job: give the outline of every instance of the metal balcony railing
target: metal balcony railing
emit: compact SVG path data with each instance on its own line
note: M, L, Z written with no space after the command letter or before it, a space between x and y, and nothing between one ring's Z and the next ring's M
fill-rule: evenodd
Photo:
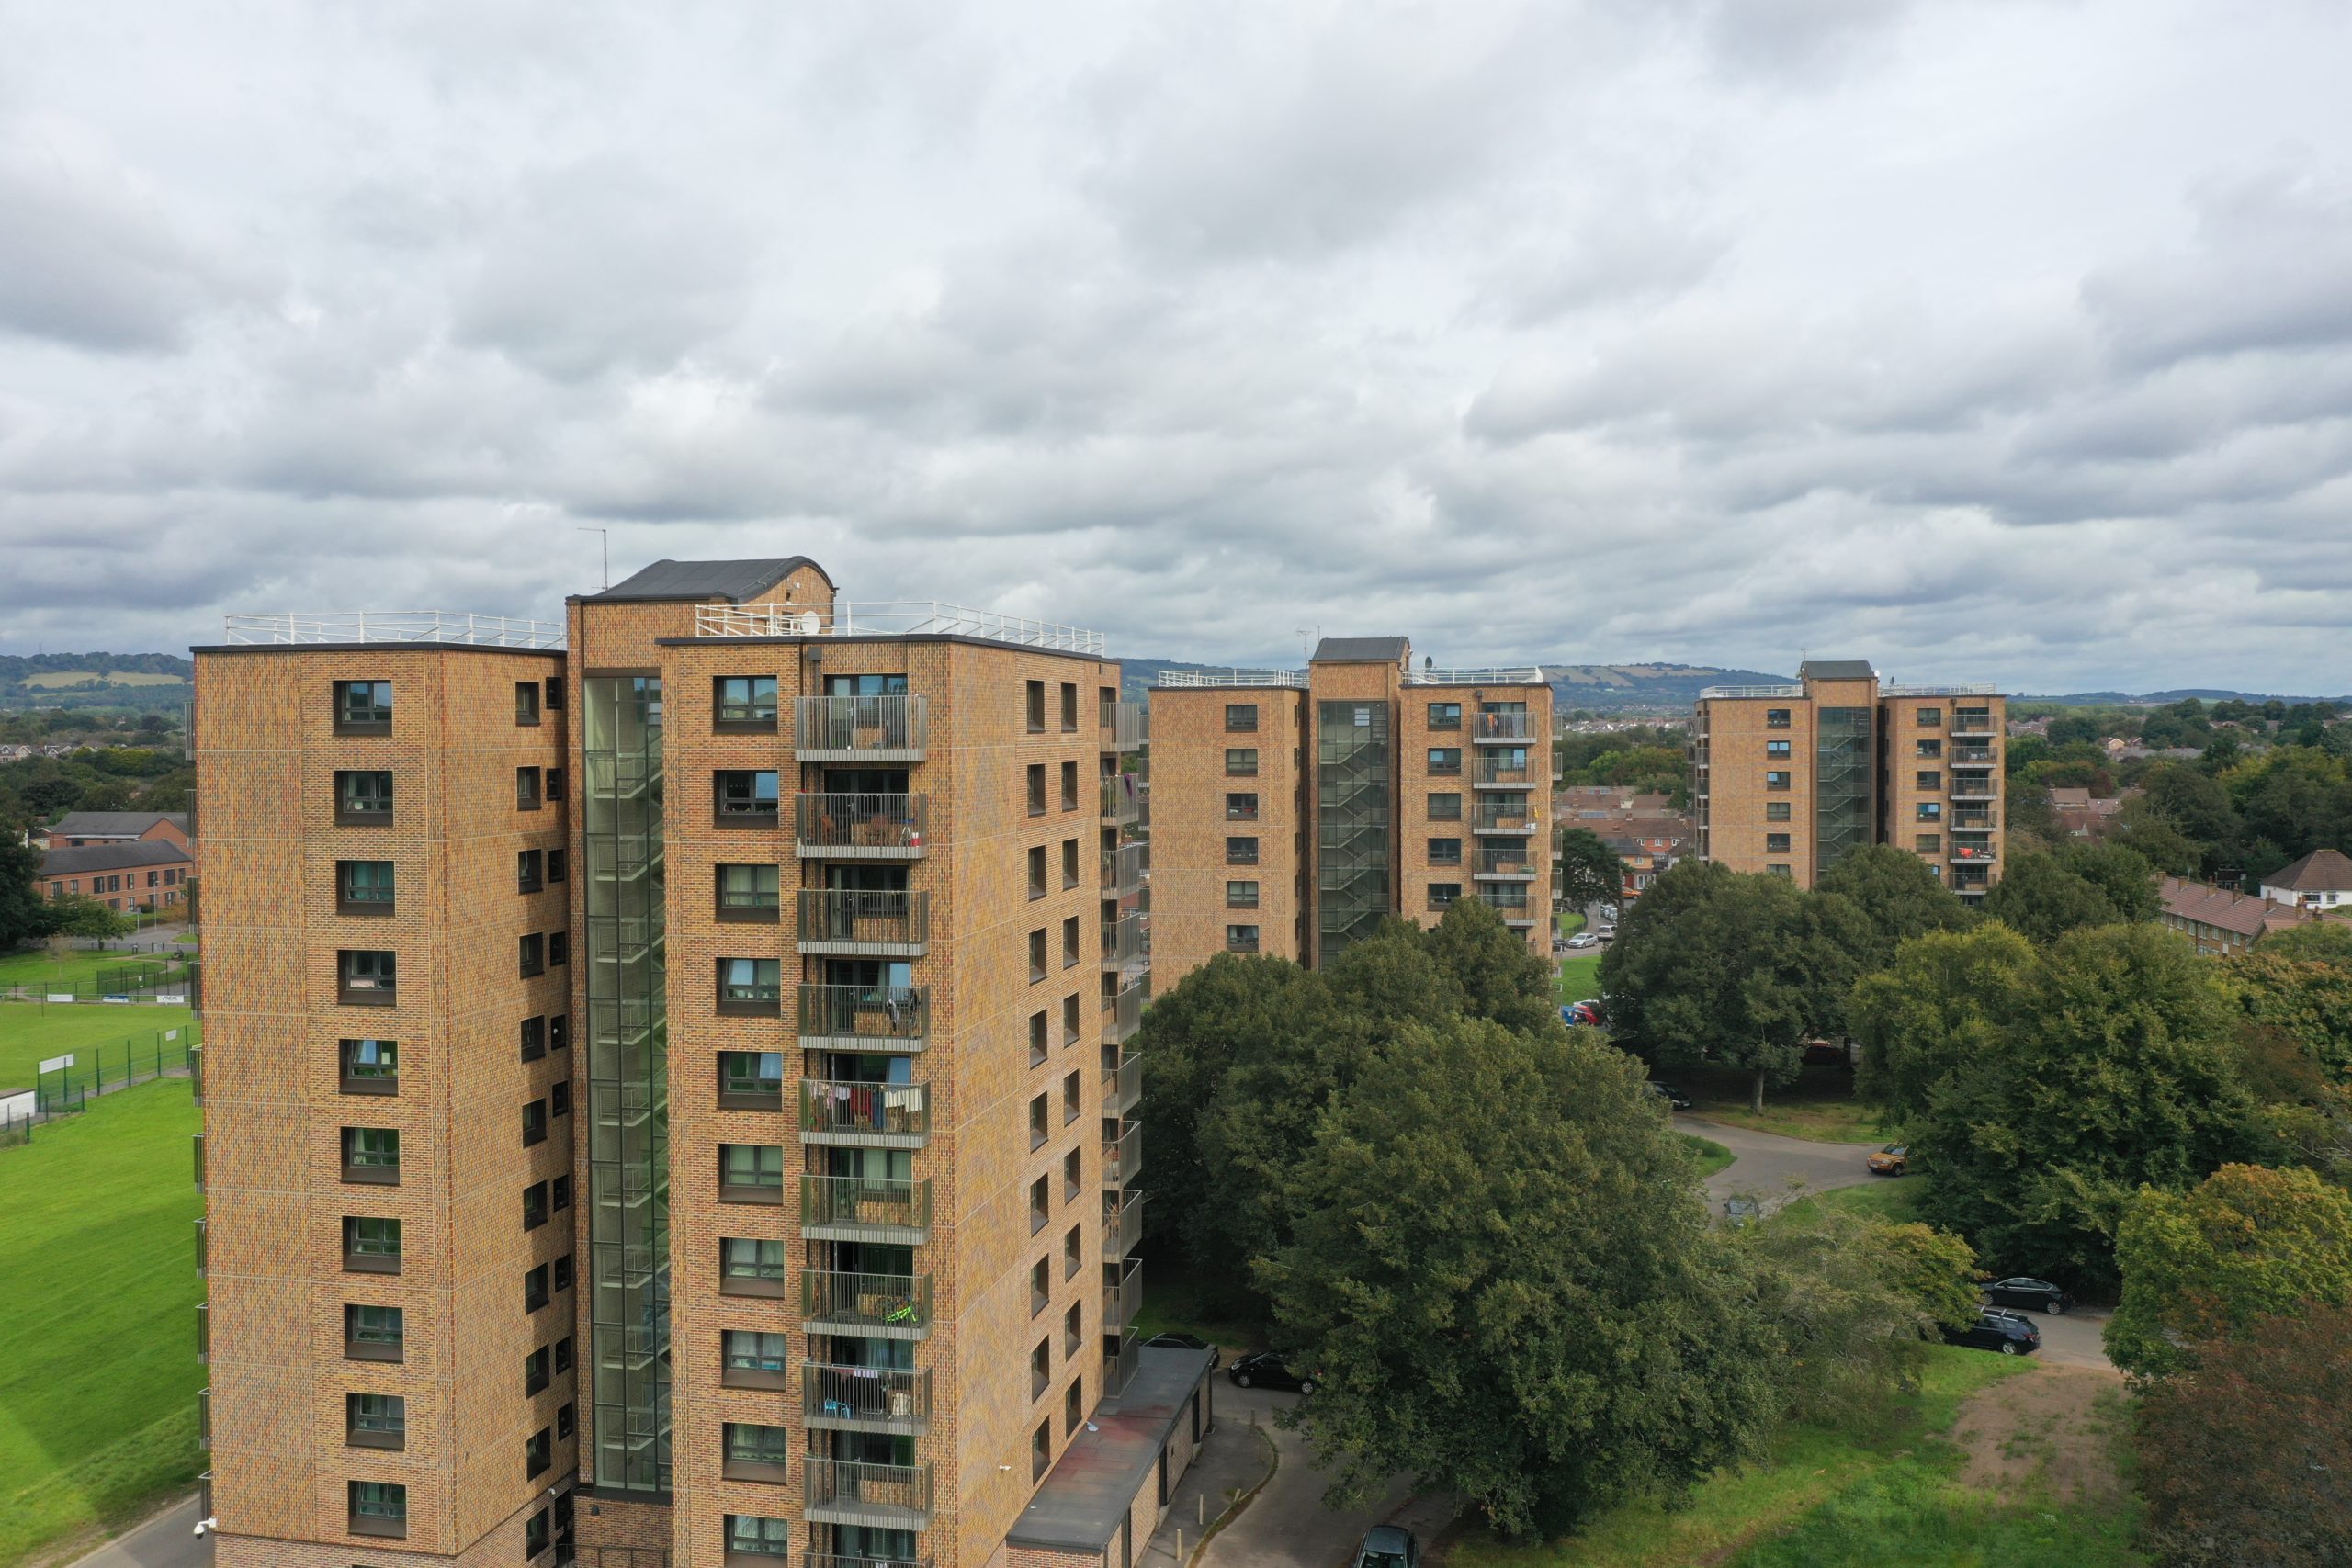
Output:
M1138 1123L1128 1122L1124 1133L1103 1144L1103 1180L1123 1185L1135 1179L1140 1170L1142 1126Z
M1112 1397L1123 1393L1138 1368L1140 1341L1136 1335L1129 1334L1105 1341L1103 1354L1104 1397Z
M931 1415L931 1372L926 1369L906 1370L825 1364L808 1360L801 1365L805 1416L811 1426L909 1433L919 1431Z
M894 1465L845 1461L812 1456L805 1461L804 1483L806 1517L814 1523L865 1525L888 1529L919 1529L930 1522L932 1509L932 1472L929 1464Z
M921 694L868 695L802 696L795 700L796 754L800 761L916 761L923 759L927 750L928 699Z
M930 1179L899 1180L805 1174L801 1178L801 1226L804 1238L917 1245L926 1239L931 1213Z
M931 1319L932 1279L928 1274L909 1276L812 1270L801 1274L803 1316L808 1333L837 1333L896 1338L927 1337Z
M1115 701L1102 706L1102 750L1124 753L1141 750L1149 742L1148 708L1145 702Z
M929 987L851 986L808 983L798 987L797 1033L803 1048L831 1048L909 1052L922 1050L928 1043Z
M565 647L566 628L562 622L541 622L452 611L362 612L228 615L226 619L225 639L232 644L389 643L422 642L559 650Z
M1308 685L1306 672L1300 671L1268 669L1213 668L1193 670L1161 670L1155 683L1164 689L1186 689L1271 686L1303 689Z
M797 894L798 951L805 954L917 957L928 953L928 891L890 889L802 889Z
M1141 1260L1130 1258L1118 1262L1105 1264L1104 1329L1106 1334L1123 1332L1133 1321L1141 1304Z
M1974 775L1953 773L1949 793L1953 800L1968 798L1989 799L1996 797L1996 784L1989 774Z
M1142 1068L1141 1053L1130 1052L1120 1058L1116 1066L1104 1073L1102 1086L1102 1114L1114 1116L1123 1115L1136 1104L1140 1097Z
M1538 735L1537 715L1532 712L1510 713L1482 713L1467 716L1471 724L1471 738L1475 743L1511 743L1523 742Z
M804 793L796 801L796 842L800 859L859 859L911 860L922 858L927 845L927 795L922 795Z
M1122 845L1102 853L1100 858L1102 887L1101 896L1106 898L1120 897L1137 891L1143 886L1149 867L1149 845L1142 843Z
M196 1331L196 1358L199 1364L209 1364L209 1303L198 1303L195 1307Z
M195 1249L195 1270L200 1277L206 1274L209 1261L209 1242L206 1218L199 1216L194 1222Z
M1499 797L1479 800L1474 812L1472 824L1474 832L1513 833L1532 833L1539 826L1534 807L1531 801Z
M1956 763L1991 764L1998 761L1996 749L1990 745L1955 744L1951 752L1951 761Z
M1146 1195L1130 1190L1117 1193L1114 1206L1106 1206L1103 1221L1103 1248L1106 1258L1123 1258L1139 1243L1142 1226L1142 1209Z
M1527 788L1545 782L1540 767L1529 761L1509 762L1499 753L1482 753L1476 758L1473 772L1473 786Z
M1137 981L1120 989L1105 1000L1102 1039L1105 1043L1121 1043L1132 1036L1139 1026L1141 1012L1149 998L1149 978L1148 975Z
M1957 810L1951 815L1951 825L1957 829L1991 830L1998 826L1997 814L1988 809Z
M1968 735L1989 735L1995 732L1989 709L1973 709L1955 708L1952 713L1949 733L1954 736Z
M1129 911L1114 921L1106 922L1102 929L1102 964L1105 969L1122 969L1143 961L1148 952L1144 919L1136 912Z
M1099 782L1099 815L1103 825L1124 827L1136 825L1141 818L1141 782L1136 774L1119 773L1102 776Z
M194 1187L200 1192L204 1190L206 1183L205 1134L199 1132L192 1135Z
M912 1559L894 1559L858 1557L811 1552L802 1552L799 1557L799 1568L934 1568L935 1560L930 1557ZM665 1562L661 1568L669 1568Z
M1533 878L1541 872L1536 845L1523 841L1479 846L1473 860L1473 874L1475 877L1516 878Z
M1949 857L1953 863L1962 864L1990 864L1997 859L1994 848L1988 844L1955 844L1949 848Z
M929 1100L927 1083L893 1084L803 1078L801 1088L801 1122L803 1142L886 1147L919 1147L927 1142Z
M198 1433L198 1441L199 1448L209 1450L212 1445L212 1434L209 1404L209 1387L197 1391Z
M1534 919L1534 906L1528 897L1524 886L1504 885L1479 888L1464 896L1490 907L1507 921L1523 922Z

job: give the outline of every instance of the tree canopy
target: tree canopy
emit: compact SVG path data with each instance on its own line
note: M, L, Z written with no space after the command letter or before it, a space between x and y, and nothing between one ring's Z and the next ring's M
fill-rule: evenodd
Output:
M1998 919L2036 942L2050 943L2069 931L2154 919L2160 905L2154 869L2134 852L2121 845L2077 844L2049 852L2030 851L2011 855L2000 879L1982 901L1982 914Z
M1936 876L1920 856L1889 844L1870 844L1848 853L1817 880L1815 892L1840 896L1852 904L1867 921L1866 946L1855 956L1864 971L1881 969L1892 962L1899 944L1929 932L1962 930L1975 923L1976 915Z
M1989 921L1967 931L1933 931L1902 943L1890 967L1864 976L1857 985L1849 1014L1861 1051L1856 1088L1860 1096L1904 1118L1924 1111L1961 1070L1993 1046L1995 1035L2019 1011L2019 995L2036 962L2031 945L2004 924Z
M1578 910L1593 904L1616 904L1623 887L1623 865L1619 856L1590 830L1572 827L1560 829L1558 851L1559 883L1556 893L1563 907Z

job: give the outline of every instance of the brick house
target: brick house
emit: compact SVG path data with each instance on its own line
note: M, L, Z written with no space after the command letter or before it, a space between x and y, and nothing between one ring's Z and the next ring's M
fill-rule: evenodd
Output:
M77 895L93 897L118 911L166 909L184 901L187 885L196 873L194 860L183 844L165 840L107 842L48 850L36 880L44 896L52 899Z
M170 841L187 850L194 847L189 817L186 812L120 811L73 812L47 829L34 829L35 840L45 847L72 848L144 841Z

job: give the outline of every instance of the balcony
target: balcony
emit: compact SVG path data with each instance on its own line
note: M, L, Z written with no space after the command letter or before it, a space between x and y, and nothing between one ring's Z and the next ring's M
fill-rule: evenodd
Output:
M1117 971L1144 962L1148 955L1148 937L1144 920L1139 913L1129 911L1114 921L1104 923L1102 929L1102 965L1106 970Z
M196 1329L196 1359L200 1365L209 1363L209 1303L199 1303L195 1305Z
M211 1419L209 1406L209 1387L198 1390L198 1443L199 1448L209 1450L212 1445Z
M803 1362L801 1382L807 1426L817 1427L913 1435L925 1429L931 1411L931 1371L810 1363Z
M928 892L888 889L847 890L802 889L797 896L797 950L801 954L895 957L921 957L928 953Z
M1506 884L1476 889L1464 897L1491 908L1508 925L1524 927L1535 925L1539 911L1526 895L1528 890L1522 886Z
M927 753L927 697L918 694L852 696L801 696L795 700L795 751L800 761L849 761L903 762L922 761Z
M1472 780L1474 788L1501 788L1526 789L1541 785L1546 782L1537 768L1526 761L1510 762L1498 753L1482 753L1476 758Z
M206 1173L205 1134L199 1132L192 1135L194 1187L200 1193L205 1190Z
M931 1184L927 1179L907 1181L804 1174L801 1178L801 1233L804 1239L855 1241L910 1245L927 1240L931 1206Z
M1967 736L1991 736L1996 734L1989 709L1973 709L1954 708L1948 733L1953 737Z
M885 1559L856 1557L803 1551L799 1558L799 1568L935 1568L935 1560L929 1557L915 1559ZM665 1568L668 1554L663 1552Z
M1118 773L1101 776L1098 785L1100 820L1103 826L1130 827L1137 825L1142 819L1142 787L1140 779L1135 774Z
M1101 750L1105 752L1127 753L1142 750L1149 741L1148 705L1143 702L1115 701L1101 706L1102 730Z
M207 1223L206 1217L198 1217L194 1222L195 1249L195 1270L200 1278L207 1273L209 1250Z
M1135 1179L1140 1169L1142 1127L1140 1123L1127 1122L1125 1131L1114 1139L1107 1141L1102 1145L1103 1179L1106 1184L1124 1185Z
M1145 886L1149 865L1149 845L1141 843L1123 845L1104 852L1100 858L1101 878L1101 897L1107 898L1122 897L1138 891Z
M1114 1339L1106 1339L1103 1353L1103 1396L1109 1398L1122 1393L1138 1368L1140 1340L1136 1335L1128 1334Z
M1971 764L1988 765L1998 761L1996 747L1988 744L1971 744L1954 743L1950 755L1951 761L1958 764Z
M1482 713L1467 716L1471 725L1471 737L1475 744L1522 744L1540 735L1535 714L1531 712L1512 713Z
M1119 1044L1131 1038L1139 1026L1141 1011L1149 999L1150 977L1147 975L1133 983L1105 997L1102 1043L1108 1044Z
M1951 818L1951 826L1956 829L1970 830L1991 830L1998 826L1997 814L1990 809L1954 811Z
M1990 800L1997 797L1997 784L1990 774L1970 774L1955 773L1952 776L1949 793L1951 800L1974 799Z
M1145 1194L1128 1190L1117 1192L1115 1205L1106 1205L1103 1219L1103 1253L1107 1259L1124 1258L1139 1243L1142 1226L1141 1216Z
M1133 1321L1141 1304L1141 1260L1127 1258L1125 1261L1104 1264L1104 1312L1103 1327L1106 1335L1123 1332Z
M886 1084L804 1078L801 1085L801 1140L804 1144L918 1149L928 1142L928 1085L922 1083Z
M1953 843L1949 850L1949 859L1957 865L1990 864L1997 859L1995 849L1989 844L1966 844Z
M1103 1076L1102 1114L1108 1116L1122 1116L1138 1102L1140 1096L1142 1058L1140 1053L1129 1052L1120 1058L1115 1067L1106 1070Z
M1515 800L1505 796L1478 800L1473 815L1472 830L1478 833L1531 835L1539 831L1540 824L1533 804L1524 797Z
M922 795L806 793L797 797L796 844L800 859L914 861L924 857L927 840L927 795Z
M811 1270L801 1273L804 1331L813 1334L835 1334L919 1340L928 1337L931 1318L932 1281L930 1275L906 1276Z
M798 987L797 1027L800 1048L911 1053L927 1048L929 987L847 986L808 983Z
M1500 879L1532 880L1542 870L1535 846L1529 840L1517 842L1479 846L1473 860L1473 874L1475 879Z
M806 1460L804 1472L805 1516L808 1522L919 1530L930 1522L932 1507L931 1469L927 1463L904 1466L842 1461L812 1456Z

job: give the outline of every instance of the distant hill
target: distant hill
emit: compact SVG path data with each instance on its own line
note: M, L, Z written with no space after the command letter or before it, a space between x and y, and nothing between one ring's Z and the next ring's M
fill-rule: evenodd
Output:
M2091 706L2137 705L2163 705L2191 698L2210 703L2229 700L2259 704L2276 700L2290 705L2327 701L2352 705L2352 697L2341 695L2330 698L2205 688L2166 690L2135 694L2118 691L2076 693L2059 694L2017 694L2010 701Z
M193 673L192 662L184 657L160 653L96 652L0 656L0 709L106 707L162 711L177 709L186 698L186 685Z

